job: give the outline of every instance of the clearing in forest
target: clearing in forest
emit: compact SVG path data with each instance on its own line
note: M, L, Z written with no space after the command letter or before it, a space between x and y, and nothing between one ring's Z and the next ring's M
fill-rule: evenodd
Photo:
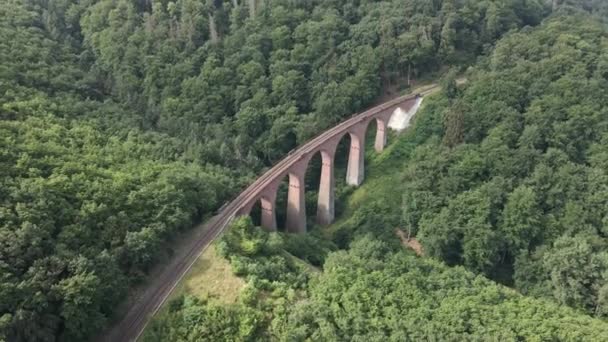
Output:
M201 255L171 295L171 299L183 294L192 295L201 298L209 298L218 302L228 304L236 302L241 289L245 286L245 281L233 274L231 267L228 261L217 255L213 244Z
M398 228L397 228L395 232L400 239L403 245L404 246L411 249L419 256L423 256L424 252L422 246L417 240L416 238L412 237L408 238L404 231Z

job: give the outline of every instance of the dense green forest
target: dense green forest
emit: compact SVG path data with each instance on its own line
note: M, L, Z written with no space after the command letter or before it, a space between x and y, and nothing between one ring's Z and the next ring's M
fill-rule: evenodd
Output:
M130 286L142 280L153 265L171 254L166 242L212 213L262 171L300 143L348 115L447 67L470 68L467 88L458 89L446 78L447 92L428 102L414 130L399 141L390 158L408 161L394 170L402 175L398 201L372 200L327 240L318 232L299 238L261 233L245 223L223 239L217 249L249 283L241 305L226 308L191 297L172 304L173 313L156 323L151 340L192 339L359 339L404 338L475 339L490 331L496 339L535 336L571 339L605 335L605 325L581 315L608 316L608 221L606 95L608 64L606 30L581 10L602 18L608 11L604 1L482 0L351 0L265 1L137 0L0 0L0 341L86 341L105 326ZM410 256L391 243L389 230L400 224L418 236L429 254L457 268ZM502 315L525 315L528 308L546 312L547 328L530 317L526 327L510 321L458 326L457 317L484 306L465 323ZM573 307L577 312L516 294L470 272L483 274L527 294ZM441 307L442 290L471 299L461 306ZM349 296L388 280L369 301ZM294 256L324 269L319 277L292 260ZM368 248L379 249L368 266L356 261ZM409 308L426 319L400 322ZM353 261L351 269L332 269L342 259ZM563 16L532 29L557 10ZM368 302L368 306L345 310L343 305ZM425 310L446 313L436 319ZM405 301L424 292L418 303ZM353 243L351 252L334 252ZM377 278L358 277L378 271ZM262 301L260 291L274 294ZM379 301L395 297L394 305Z
M410 341L426 340L449 341L602 341L608 336L608 126L608 30L601 20L569 7L547 19L537 28L526 28L508 33L493 50L466 71L467 84L457 88L452 72L443 81L444 91L426 100L412 127L381 155L371 161L369 177L353 207L346 210L345 217L324 232L314 231L294 244L294 237L280 233L265 233L248 219L237 221L215 247L230 262L234 273L248 280L237 305L220 305L208 298L182 297L172 302L168 310L155 320L146 333L145 341L176 340L188 341L233 339L237 340ZM398 226L422 242L425 256L420 257L402 247L394 232ZM292 255L321 267L317 273L293 261Z
M246 218L236 222L216 247L229 259L235 274L247 278L247 287L242 290L238 304L220 305L211 300L185 296L171 302L167 311L154 320L144 336L144 341L222 341L227 340L248 341L269 340L292 341L541 341L601 341L608 333L608 323L554 303L527 297L461 267L449 267L435 260L415 256L413 252L404 250L394 239L384 241L373 234L358 235L347 251L330 252L331 246L306 245L308 252L327 256L324 261L322 273L318 274L294 262L288 253L294 251L289 241L293 237L279 233L266 233ZM373 230L378 228L372 221L358 228Z
M608 32L604 24L580 14L549 19L540 29L526 30L510 34L499 42L494 51L468 71L468 84L460 89L448 86L443 94L429 100L417 119L415 127L389 153L394 154L379 164L383 171L394 170L401 201L394 201L395 182L366 196L354 215L339 227L340 236L346 236L367 221L382 222L388 235L392 227L399 226L417 236L428 254L452 265L459 265L513 287L522 293L554 301L601 318L608 316L608 233L608 177L607 170L608 133L607 90Z
M459 264L492 277L505 278L523 293L552 298L559 303L575 307L597 316L608 316L608 154L608 77L608 34L602 24L584 23L584 18L574 17L549 21L542 30L512 34L500 42L493 54L476 67L470 86L435 109L443 111L445 130L442 148L439 141L431 142L414 151L409 165L403 174L407 218L412 230L417 233L429 253L451 264Z

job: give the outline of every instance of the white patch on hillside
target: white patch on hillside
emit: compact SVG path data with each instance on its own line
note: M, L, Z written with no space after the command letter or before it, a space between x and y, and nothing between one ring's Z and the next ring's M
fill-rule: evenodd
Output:
M418 110L424 98L421 97L416 100L416 102L413 107L408 111L404 111L400 108L397 108L393 113L389 121L388 126L390 128L397 131L401 131L408 127L409 127L411 120Z

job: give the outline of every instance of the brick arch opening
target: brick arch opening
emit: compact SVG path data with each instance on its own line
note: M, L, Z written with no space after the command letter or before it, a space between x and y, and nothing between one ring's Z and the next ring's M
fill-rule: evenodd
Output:
M320 151L316 151L311 157L308 163L305 174L305 197L307 220L307 226L310 227L314 226L317 207L317 203L323 166L323 159Z
M380 123L378 121L381 119L375 118L370 120L369 121L365 129L366 131L365 135L366 151L372 151L374 148L375 141L377 137L377 135L381 132L378 132L378 128L380 127Z
M256 200L254 204L252 206L249 212L249 215L253 223L256 227L258 227L262 226L262 211L261 198L257 200Z
M277 231L286 231L286 226L285 226L287 215L288 192L289 188L289 174L284 174L281 178L278 184L276 192L275 209L275 218L277 226Z
M346 178L348 163L349 156L352 140L352 135L348 132L344 132L339 139L334 153L334 175L336 182L338 186L342 187L346 185Z

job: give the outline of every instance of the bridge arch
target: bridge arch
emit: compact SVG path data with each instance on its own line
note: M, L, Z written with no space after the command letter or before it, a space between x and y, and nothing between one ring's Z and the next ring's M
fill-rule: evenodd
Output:
M335 196L335 157L337 144L330 144L327 146L322 147L311 153L311 157L309 161L305 173L306 187L306 208L309 218L314 213L314 221L320 225L326 225L332 222L335 216L334 204Z
M305 169L294 172L294 171L288 173L288 180L289 184L287 198L286 220L285 227L287 232L296 233L302 233L306 232L306 216L305 193L305 184L304 177ZM304 164L307 165L308 161Z

